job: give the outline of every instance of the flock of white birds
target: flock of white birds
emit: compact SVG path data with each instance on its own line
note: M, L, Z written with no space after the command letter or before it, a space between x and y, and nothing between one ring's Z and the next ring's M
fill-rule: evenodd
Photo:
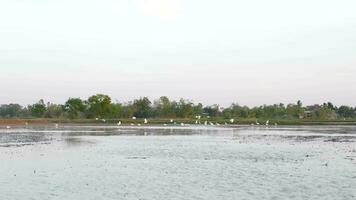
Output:
M221 124L217 122L210 122L208 121L200 122L201 116L196 116L195 125L214 126L229 125L234 124L235 120L233 118L223 124ZM163 126L173 125L177 125L177 122L173 120L175 119L171 119L169 120L170 124L164 123ZM141 123L130 123L131 126L141 126ZM95 118L96 121L100 121L99 120L105 123L107 119L103 119ZM147 118L144 118L143 123L144 124L149 124L149 122ZM261 125L256 119L256 122L250 125L252 126L257 125ZM181 124L180 122L180 126L193 125L195 124L186 124L182 122ZM116 125L119 126L123 125L124 124L120 121L118 121ZM269 120L267 120L264 125L267 126L269 126ZM56 123L54 124L55 128L59 128L59 124ZM9 126L6 126L6 129L11 129L11 126L7 125ZM132 120L137 120L137 118L136 117L132 117ZM25 124L27 126L29 125L27 121ZM273 125L277 126L278 124L276 123Z

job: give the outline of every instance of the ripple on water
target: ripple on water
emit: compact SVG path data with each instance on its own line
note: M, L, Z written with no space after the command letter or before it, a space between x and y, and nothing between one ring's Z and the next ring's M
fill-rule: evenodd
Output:
M356 147L353 136L354 132L348 127L346 132L333 127L328 131L319 127L299 130L285 128L277 129L250 128L208 129L192 129L126 128L85 127L81 128L62 127L62 129L51 131L31 129L31 132L13 130L12 132L0 133L0 145L29 143L32 145L0 147L1 162L0 167L0 199L8 200L25 199L32 197L40 199L222 199L336 199L354 199L356 192L354 185L356 177Z

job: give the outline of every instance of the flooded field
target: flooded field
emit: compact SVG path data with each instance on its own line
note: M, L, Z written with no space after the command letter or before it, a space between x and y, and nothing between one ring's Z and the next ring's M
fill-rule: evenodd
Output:
M0 128L0 200L47 199L55 200L84 199L88 200L147 199L161 200L172 199L204 199L221 200L256 199L286 199L341 200L356 199L356 126L309 126L253 127L248 126L230 127L205 127L201 126L171 127L127 127L105 126L49 126Z

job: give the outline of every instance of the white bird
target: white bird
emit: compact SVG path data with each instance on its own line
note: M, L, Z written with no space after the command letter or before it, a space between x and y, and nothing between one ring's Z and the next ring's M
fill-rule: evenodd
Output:
M136 120L136 117L132 117L133 120Z
M207 125L209 123L206 121L205 120L204 125Z
M170 122L173 123L173 119L170 119Z
M214 125L211 121L210 124L212 127Z
M12 127L10 126L6 126L6 129L10 129Z
M106 120L104 119L102 119L102 122L106 122Z
M132 123L129 125L134 126L134 123Z
M100 120L98 119L100 118L95 118L96 121Z
M234 123L234 119L230 119L230 123Z
M120 120L117 124L119 126L122 124Z
M256 125L260 125L260 124L256 119Z
M184 126L184 123L181 123L181 126Z
M167 124L162 124L165 126L167 126Z
M269 120L266 121L266 126L270 125L269 124Z
M195 124L198 124L198 121L196 119Z
M218 123L215 124L218 126L220 126L220 124Z
M136 124L139 126L141 126L141 124Z
M144 122L145 125L146 123L147 125L148 121L145 117Z
M57 124L55 124L55 128L58 128L60 126Z

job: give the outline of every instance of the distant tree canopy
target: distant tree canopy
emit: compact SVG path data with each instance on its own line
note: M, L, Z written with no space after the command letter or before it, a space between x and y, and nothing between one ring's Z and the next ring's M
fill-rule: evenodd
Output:
M74 118L78 118L79 116L83 116L84 111L86 110L86 107L83 101L79 98L69 98L66 102L64 106L64 110L69 118L74 119Z
M111 102L111 98L107 95L101 94L90 96L86 102L87 108L87 116L90 118L105 118L110 117Z
M28 110L30 111L31 116L38 118L40 118L44 117L44 115L47 109L43 99L40 100L36 103L32 105L28 106Z
M78 98L69 98L63 105L59 104L47 103L41 99L36 103L24 107L18 104L5 104L0 106L0 118L67 118L71 119L82 118L94 119L95 118L104 118L108 119L127 118L135 117L140 118L194 118L198 116L216 118L233 118L250 119L254 118L275 119L318 119L322 120L343 119L347 119L356 118L356 108L345 105L338 107L330 102L308 106L304 106L300 100L293 104L285 105L281 103L280 104L256 106L251 108L234 103L227 108L223 108L217 104L206 106L200 103L196 104L188 100L182 99L178 101L171 101L168 97L163 96L156 100L152 101L145 96L127 103L112 102L111 98L107 95L101 94L96 94L85 100Z

